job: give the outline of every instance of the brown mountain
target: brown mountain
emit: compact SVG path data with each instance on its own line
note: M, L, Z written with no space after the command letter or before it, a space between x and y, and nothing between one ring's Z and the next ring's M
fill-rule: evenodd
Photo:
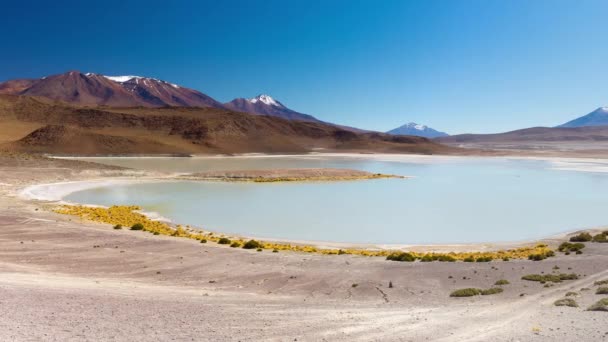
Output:
M279 117L290 120L296 120L318 122L322 122L311 115L300 113L290 109L285 106L280 102L272 98L271 96L262 94L250 99L240 98L235 99L227 103L224 103L224 107L236 111L260 115L267 115Z
M459 151L419 137L396 136L380 133L357 133L323 123L304 121L292 121L277 117L254 115L215 108L164 107L160 108L135 107L131 108L91 108L72 105L43 98L24 96L0 95L0 148L16 151L93 155L98 154L208 153L241 153L254 152L277 153L298 153L321 150L328 151L413 153L429 154Z
M152 107L175 106L204 107L211 107L222 108L221 104L208 96L197 91L156 79L136 76L123 76L113 77L90 73L84 74L77 71L71 71L66 73L50 76L35 80L12 80L0 84L0 94L6 94L44 97L80 105L95 106L102 105L114 107L133 107L137 106Z
M593 127L588 127L567 128L559 127L552 128L548 127L536 127L495 134L463 134L436 138L435 140L440 142L453 144L474 143L488 143L531 142L568 142L577 141L581 142L602 141L608 141L608 126L597 126Z

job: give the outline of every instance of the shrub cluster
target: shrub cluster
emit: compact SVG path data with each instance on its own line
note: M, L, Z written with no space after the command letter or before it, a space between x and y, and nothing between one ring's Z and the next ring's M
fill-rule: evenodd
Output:
M555 306L563 306L574 307L578 307L578 303L573 299L569 298L564 298L556 301L554 303Z
M583 233L581 233L570 238L570 242L587 242L591 241L593 237L589 233L585 232Z
M565 280L574 280L579 278L576 274L567 274L561 273L559 274L546 274L548 275L535 274L523 275L522 280L532 281L536 281L542 283L550 282L557 283L561 282Z
M602 286L604 287L600 287L596 290L596 294L608 294L608 287Z
M556 254L552 251L548 251L544 253L542 253L532 254L528 256L528 259L531 260L536 261L540 261L545 259L549 257L552 257Z
M608 298L603 298L594 304L590 306L587 310L590 311L607 311L608 313Z
M490 262L494 259L493 258L488 256L489 257L480 257L475 260L477 262Z
M461 289L458 289L454 291L450 294L450 297L468 297L480 295L491 295L501 293L503 292L503 289L501 288L477 289L479 288L465 288Z
M558 251L563 252L566 254L570 254L570 252L574 252L581 255L582 251L581 250L586 246L582 243L576 243L564 242L558 246Z
M496 281L494 285L500 286L501 285L507 285L511 283L507 280L505 279L501 279L497 281Z
M133 230L143 230L144 228L143 224L139 223L136 223L132 225L130 229Z
M608 243L608 232L602 232L602 233L595 235L592 240L593 242L604 243Z
M262 248L262 244L259 242L255 240L250 240L245 243L244 243L242 248L245 249L257 249Z
M602 280L594 282L594 285L597 286L604 285L608 285L608 279L604 279L606 280Z
M223 237L219 239L217 243L220 244L230 244L231 242L231 240L227 238Z
M481 291L481 295L491 295L501 293L503 292L503 289L501 288L490 288Z
M405 252L401 252L403 253L393 253L387 256L386 260L397 261L408 262L412 262L416 260L416 259L412 254Z

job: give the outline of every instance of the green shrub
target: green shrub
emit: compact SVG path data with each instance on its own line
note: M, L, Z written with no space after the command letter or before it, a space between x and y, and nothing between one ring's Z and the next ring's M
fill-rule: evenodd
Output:
M590 311L604 311L608 312L608 298L603 298L594 304L590 306L587 310Z
M429 254L426 254L420 258L420 261L423 262L431 262L436 260L437 259L433 256Z
M236 242L231 242L233 243L229 246L232 248L237 248L241 246L241 244L240 243L235 241Z
M460 289L453 291L450 295L450 297L467 297L479 295L481 294L482 290L475 288L463 288L465 289Z
M490 262L494 259L491 257L480 257L475 260L477 262Z
M397 261L408 262L412 262L416 260L416 258L412 255L409 253L403 252L401 253L393 253L387 256L386 260Z
M556 301L554 303L555 306L563 306L574 307L578 307L578 305L576 301L570 298L564 298Z
M596 294L608 294L608 287L603 286L605 287L600 287L596 290Z
M565 274L549 274L545 275L535 274L524 275L521 280L534 281L544 283L549 282L558 283L565 280L574 280L579 278L576 274Z
M590 233L584 232L570 238L570 241L573 242L587 242L592 240L592 237Z
M158 232L153 232L153 235L160 235L160 233Z
M118 224L114 226L113 229L119 230L123 228L122 225Z
M438 261L443 262L455 262L456 260L455 258L449 255L440 255L437 259Z
M467 257L462 260L465 262L475 262L475 259L472 257Z
M230 244L231 242L231 240L227 238L223 237L219 239L217 243L220 244Z
M606 234L605 233L601 233L594 236L592 241L594 242L603 243L608 243L608 238Z
M502 260L505 261L509 261L510 260L509 257L503 257Z
M139 223L136 223L132 225L130 229L133 230L143 230L144 228L143 224Z
M528 256L528 259L531 260L536 261L540 261L546 259L546 258L545 254L532 254Z
M202 239L201 238L200 243L207 243L207 240L206 239Z
M242 248L245 249L257 249L262 247L262 244L259 242L255 240L249 240L244 244Z
M489 289L483 290L481 291L481 295L491 295L501 293L503 292L503 289L501 288L491 288Z
M272 253L273 252L274 253L278 253L279 252L278 249L273 249Z
M607 285L608 285L608 279L603 280L594 282L594 286Z
M563 242L563 243L559 245L558 250L567 254L569 254L569 252L576 252L582 250L586 246L582 243L577 243Z
M511 283L507 280L505 279L501 279L497 281L496 281L494 285L500 286L501 285L507 285Z

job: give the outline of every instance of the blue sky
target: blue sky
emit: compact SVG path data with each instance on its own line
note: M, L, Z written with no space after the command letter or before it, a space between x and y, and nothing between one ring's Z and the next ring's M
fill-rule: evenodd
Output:
M75 70L113 75L130 74L155 77L197 89L223 102L236 97L250 97L266 92L291 108L325 120L369 129L388 130L409 121L416 121L450 133L497 132L538 125L558 125L608 103L608 26L605 19L608 1L518 0L324 1L150 1L121 1L75 1L13 2L3 4L0 14L0 80L41 76Z

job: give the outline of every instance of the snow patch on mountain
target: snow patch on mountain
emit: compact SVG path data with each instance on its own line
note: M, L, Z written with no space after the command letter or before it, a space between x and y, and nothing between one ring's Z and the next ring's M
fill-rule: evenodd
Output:
M261 102L267 105L270 105L280 107L284 107L281 103L277 101L270 96L268 95L262 94L250 99L248 99L249 102L254 103Z

